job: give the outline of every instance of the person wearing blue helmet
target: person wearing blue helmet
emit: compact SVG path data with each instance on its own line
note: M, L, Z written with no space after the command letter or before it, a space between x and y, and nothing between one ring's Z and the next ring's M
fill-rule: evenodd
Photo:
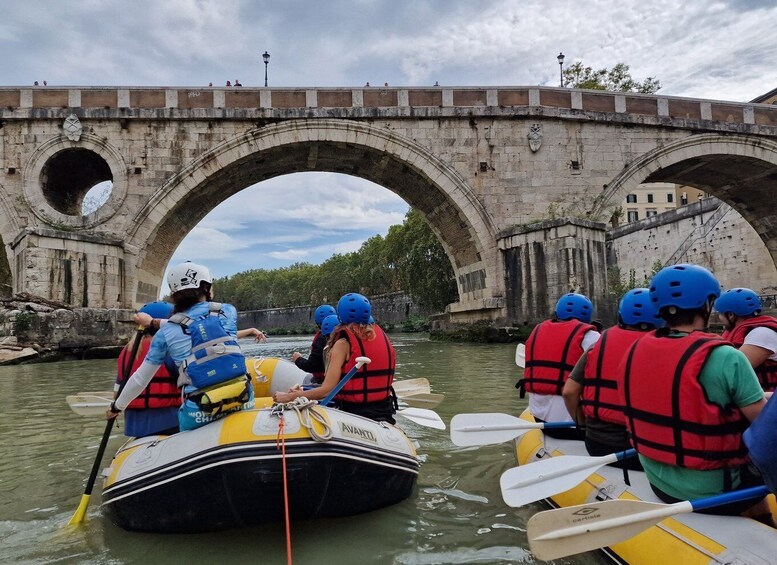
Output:
M289 402L300 396L316 400L323 399L355 365L357 356L366 356L372 361L360 369L344 386L335 398L336 406L342 410L375 420L395 424L393 415L396 410L396 400L394 396L392 386L396 361L396 353L388 337L377 324L371 322L371 303L364 295L349 292L338 301L337 312L341 323L330 336L329 361L322 386L305 391L295 387L288 392L279 392L274 395L275 402Z
M591 349L582 355L565 384L562 394L570 415L580 427L585 426L585 444L590 456L603 456L632 448L625 425L625 418L618 394L616 378L618 368L625 353L632 344L663 323L650 298L648 287L629 290L620 300L618 314L618 325L603 331L601 337ZM628 458L612 465L634 470L642 470L637 458Z
M762 306L760 298L753 290L746 288L733 288L722 293L715 303L714 308L725 330L723 337L733 343L748 359L755 370L764 391L770 392L777 389L777 321L774 317L761 314Z
M129 437L142 437L152 435L169 435L178 432L178 408L181 404L181 395L176 383L178 375L175 365L169 362L160 366L148 384L134 400L128 404L125 414L125 435ZM140 366L146 357L153 337L157 332L156 328L146 327L140 337L141 341L135 358L129 367L130 353L138 336L134 336L121 352L118 359L118 374L115 386L117 393L122 382ZM163 300L146 304L140 308L139 312L156 319L167 319L173 314L173 305Z
M549 421L556 422L572 421L562 397L563 387L573 368L584 352L595 344L600 335L591 321L593 314L593 305L585 295L570 292L561 297L556 304L554 317L539 324L532 331L526 343L526 359L524 375L516 386L521 390L521 398L527 391L530 393L529 406L531 412L539 422ZM562 429L545 430L548 435L561 439L582 439L577 429Z
M292 360L298 368L313 375L312 382L316 384L323 382L325 371L323 354L327 339L321 330L323 321L329 316L337 314L335 308L327 304L322 304L315 309L314 316L314 320L319 329L315 335L312 342L309 356L306 358L299 352L295 351L291 357Z
M650 299L668 326L646 335L634 343L626 353L618 370L617 385L631 440L653 490L665 502L703 498L762 483L749 466L743 432L758 415L765 404L764 393L750 364L744 354L718 335L705 332L715 301L720 295L720 284L711 272L696 264L679 264L666 267L654 276L649 285ZM762 501L751 501L726 504L706 511L717 514L741 514L767 521L768 508Z

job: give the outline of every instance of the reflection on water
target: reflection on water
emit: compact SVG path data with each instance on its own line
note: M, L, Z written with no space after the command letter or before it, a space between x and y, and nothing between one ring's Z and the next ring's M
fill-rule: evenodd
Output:
M104 420L81 417L70 412L64 396L81 391L110 389L115 372L115 360L90 360L0 368L0 544L0 563L108 563L112 564L257 562L267 564L286 563L284 524L273 524L250 530L194 535L161 535L128 533L103 520L100 508L99 480L91 501L87 521L78 528L64 528L77 507L104 428ZM499 475L515 463L510 444L473 448L454 447L447 434L402 420L400 424L419 444L423 464L414 496L399 505L356 517L292 523L292 543L294 563L383 564L419 565L476 563L481 564L534 562L525 539L525 521L542 505L512 510L503 503L499 490ZM430 379L433 392L446 394L445 401L435 409L447 423L457 412L505 412L517 415L524 406L515 389L514 345L435 343L419 335L392 336L398 352L397 379L423 377ZM275 337L266 344L242 343L247 354L288 357L294 350L306 351L311 337ZM106 453L113 453L123 442L122 430L116 430ZM556 563L601 563L595 554Z

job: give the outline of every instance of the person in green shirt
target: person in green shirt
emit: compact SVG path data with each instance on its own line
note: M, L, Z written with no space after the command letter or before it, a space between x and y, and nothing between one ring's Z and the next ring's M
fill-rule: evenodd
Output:
M682 264L664 268L650 281L650 297L667 326L640 339L629 349L618 371L618 388L625 410L628 431L653 490L664 502L702 498L763 483L760 478L749 465L742 435L748 424L756 418L765 404L764 394L748 359L728 342L714 334L705 333L714 301L720 294L720 284L708 270L696 265ZM764 500L746 501L713 508L708 512L719 514L744 514L771 524L771 516Z

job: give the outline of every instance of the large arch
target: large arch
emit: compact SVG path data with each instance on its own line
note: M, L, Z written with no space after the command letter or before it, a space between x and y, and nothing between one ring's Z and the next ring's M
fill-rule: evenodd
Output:
M733 134L696 134L659 147L645 154L630 164L604 190L592 215L600 213L611 203L620 201L639 184L645 182L667 182L697 187L717 197L737 210L753 227L766 245L773 259L777 265L777 214L774 206L769 206L777 194L777 142L761 137Z
M449 255L457 280L461 306L475 308L483 303L482 299L503 295L504 283L497 269L496 229L488 212L472 190L457 171L418 144L387 129L363 122L340 120L300 120L280 122L255 129L228 140L193 161L159 188L135 217L126 249L137 256L135 279L139 290L136 296L145 298L161 281L166 265L180 242L203 217L222 201L250 185L284 174L307 171L337 172L361 177L392 190L412 206L422 212Z

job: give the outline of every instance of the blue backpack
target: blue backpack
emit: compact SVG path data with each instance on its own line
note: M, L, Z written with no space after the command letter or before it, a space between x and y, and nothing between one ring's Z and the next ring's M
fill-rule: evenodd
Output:
M184 333L190 336L192 344L191 352L181 366L181 374L179 378L179 386L190 383L196 390L228 381L246 374L245 358L238 344L236 337L229 335L220 323L219 316L223 315L220 303L211 302L209 308L209 313L194 319L180 313L172 315L168 321L182 326Z
M768 489L773 493L777 493L777 451L774 447L777 430L777 394L774 394L769 400L758 416L744 433L744 441L748 448L750 458L761 474Z

